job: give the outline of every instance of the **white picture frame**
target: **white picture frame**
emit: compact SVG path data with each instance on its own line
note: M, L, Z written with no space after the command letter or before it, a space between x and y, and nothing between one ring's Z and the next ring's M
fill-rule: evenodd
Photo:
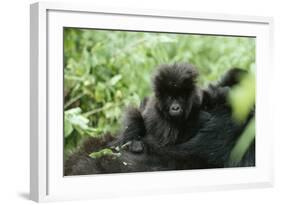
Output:
M137 195L142 194L172 193L179 192L230 189L240 188L267 187L273 186L273 138L268 129L272 120L272 113L265 107L271 107L271 74L273 70L272 61L273 40L272 35L273 19L269 17L247 16L177 11L166 11L111 8L98 8L93 5L62 3L44 3L31 4L30 21L30 94L30 114L31 118L30 137L30 198L35 201L71 200L75 199ZM236 168L161 172L82 176L68 177L63 177L63 102L62 98L63 74L62 30L64 26L71 27L131 30L176 32L188 33L248 36L256 36L257 82L256 113L256 166L247 168ZM110 183L116 187L108 186Z

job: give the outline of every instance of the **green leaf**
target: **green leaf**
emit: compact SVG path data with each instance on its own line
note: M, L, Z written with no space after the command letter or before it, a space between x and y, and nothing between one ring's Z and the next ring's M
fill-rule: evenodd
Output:
M122 75L119 74L110 79L108 83L109 83L110 86L114 86L115 85L122 79Z
M235 87L230 91L229 100L230 103L233 109L233 116L237 121L241 122L245 120L250 112L253 108L255 104L255 76L253 73L249 73L246 77L243 78L240 84Z
M70 121L69 121L67 117L65 117L64 120L64 137L67 137L72 133L73 129L73 128Z
M99 158L105 156L117 156L117 157L121 155L120 153L114 153L111 149L107 148L106 148L104 149L103 149L97 152L92 152L94 153L89 154L90 157L94 159Z
M65 115L67 116L80 114L82 111L80 107L75 107L77 108L73 108L69 110L65 111Z
M69 136L73 131L75 129L79 134L83 136L86 135L91 135L89 136L97 135L99 129L94 129L96 128L89 127L89 119L82 115L81 112L82 112L81 108L77 107L79 108L75 108L65 111L65 128L64 126L65 137Z
M236 163L240 162L244 155L255 138L255 118L253 118L248 124L246 128L239 138L231 152L230 157L230 162L232 163Z

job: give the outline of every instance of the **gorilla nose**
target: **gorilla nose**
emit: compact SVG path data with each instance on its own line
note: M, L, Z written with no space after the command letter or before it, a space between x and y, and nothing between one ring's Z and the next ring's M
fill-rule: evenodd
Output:
M178 105L173 105L171 108L172 111L176 111L175 112L180 110L180 106Z
M182 114L182 110L181 106L177 103L175 103L172 105L171 106L169 110L169 114L174 117L176 117Z

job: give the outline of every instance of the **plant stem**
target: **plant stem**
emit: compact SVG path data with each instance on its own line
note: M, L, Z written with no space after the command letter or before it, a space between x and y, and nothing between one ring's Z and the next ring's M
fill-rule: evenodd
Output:
M115 103L117 104L112 104L107 106L103 106L103 107L92 110L87 112L83 114L85 117L89 117L91 115L95 114L99 112L101 112L105 110L110 109L110 108L122 105L122 103Z
M80 94L75 97L71 99L67 102L65 103L64 108L65 110L67 108L86 94L82 93Z

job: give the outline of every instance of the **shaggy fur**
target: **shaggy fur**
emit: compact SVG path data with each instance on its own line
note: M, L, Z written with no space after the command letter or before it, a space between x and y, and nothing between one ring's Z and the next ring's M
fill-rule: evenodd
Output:
M158 68L153 78L153 85L154 95L146 99L144 103L142 103L141 109L133 108L128 109L126 113L125 128L123 133L116 143L122 144L127 141L145 136L145 140L148 141L156 146L162 147L170 144L174 144L180 140L188 140L193 134L197 130L202 126L199 121L203 122L206 120L199 119L205 117L206 113L199 113L202 98L200 89L196 86L196 82L198 74L196 69L192 65L186 64L176 64L172 65L163 65Z
M116 142L122 144L133 139L137 140L144 136L142 140L147 142L156 146L162 147L175 144L189 140L207 122L210 115L207 111L226 103L226 96L229 88L237 83L240 76L243 71L240 69L231 69L222 77L218 83L209 85L207 89L200 89L196 84L198 74L196 68L189 64L174 64L172 65L163 65L158 68L153 78L153 85L154 95L146 99L142 104L140 109L134 108L128 109L125 115L125 128L123 133Z
M88 138L84 141L80 147L77 152L73 153L64 163L64 176L81 175L99 174L120 173L139 172L154 171L158 171L173 170L175 166L168 161L158 157L157 155L149 155L147 149L142 147L141 153L136 154L128 150L128 145L124 147L117 151L112 148L113 151L122 155L118 156L110 155L104 156L94 159L89 156L92 152L100 151L99 150L104 148L108 148L108 144L114 141L114 137L110 135L106 135L96 138Z
M196 82L198 74L196 69L192 65L186 64L175 64L173 65L163 65L158 68L153 78L153 85L154 95L145 99L142 103L140 108L129 108L125 115L124 129L115 141L112 137L100 138L91 138L87 140L77 153L73 154L65 163L65 175L89 174L102 173L114 173L148 171L173 170L206 168L238 166L255 166L255 144L253 143L239 164L229 164L228 159L231 150L247 123L238 124L231 119L231 111L226 102L226 95L229 89L239 81L240 76L244 72L238 69L233 69L227 72L218 83L214 84L203 90L197 87ZM90 158L89 154L94 151L107 147L123 147L120 157L110 156L106 156L95 159Z
M191 163L196 161L199 159L205 162L205 166L203 163L201 168L213 168L232 167L251 166L255 166L255 141L251 144L244 156L241 162L236 163L230 162L229 157L232 150L238 138L242 133L249 121L253 117L254 113L253 111L247 120L243 124L233 121L231 115L231 111L228 107L222 106L214 109L209 112L212 117L205 123L204 127L199 130L194 137L189 140L185 142L170 146L162 147L154 147L150 146L150 149L153 149L153 153L168 158L167 160L174 160L183 164L181 164L182 169L189 169ZM186 163L182 163L183 162L188 162Z
M124 132L119 142L124 143L131 139L130 151L140 153L143 147L147 148L151 155L157 155L167 161L173 162L175 169L206 168L211 167L246 166L254 166L255 162L255 143L254 141L241 163L237 164L230 164L228 159L232 149L247 123L238 124L232 120L230 107L227 104L226 97L230 88L238 83L240 78L247 72L237 68L231 69L215 84L211 85L206 90L200 90L196 85L197 72L193 66L186 64L176 64L171 66L167 65L161 66L158 70L154 78L154 91L155 95L149 98L143 110L131 109L127 112L128 130L135 130L140 127L142 132ZM170 110L176 104L180 112L175 114ZM251 113L251 118L254 114L255 113Z

